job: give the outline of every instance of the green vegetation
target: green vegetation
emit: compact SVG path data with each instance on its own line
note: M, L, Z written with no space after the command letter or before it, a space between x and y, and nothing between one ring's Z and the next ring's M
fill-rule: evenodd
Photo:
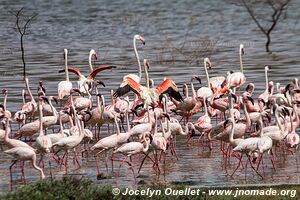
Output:
M96 199L98 200L103 199L107 200L112 199L138 199L149 199L149 197L145 195L143 196L138 196L120 195L114 196L112 193L112 186L101 186L95 185L92 181L85 178L75 178L71 176L62 178L61 180L54 180L48 179L40 181L36 183L22 186L18 187L15 191L8 193L0 195L0 199L11 200L9 199L36 200L40 199L47 200L51 200L55 199L59 200L72 199ZM262 199L266 200L289 199L299 199L300 195L300 186L292 186L284 185L282 186L272 186L272 189L279 191L283 189L292 190L297 190L295 197L291 197L291 195L283 196L278 195L276 196L239 196L235 198L233 196L209 196L208 189L201 189L201 192L199 196L166 196L163 191L161 195L153 195L151 199L170 199L174 200L195 199L220 200L234 199L251 200L255 199L256 200ZM257 187L250 187L244 188L240 187L239 190L245 189L248 190L254 189L259 190L267 190L271 187L263 186ZM174 190L183 190L187 188L182 185L177 186L170 186ZM165 190L160 186L151 186L151 190ZM221 188L223 189L227 189L235 191L237 188ZM138 188L141 189L147 189L146 185ZM126 191L122 188L122 192ZM201 193L205 190L205 194Z

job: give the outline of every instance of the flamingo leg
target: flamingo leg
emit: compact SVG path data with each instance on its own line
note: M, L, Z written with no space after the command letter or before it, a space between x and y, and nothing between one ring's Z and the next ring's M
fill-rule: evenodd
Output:
M12 171L12 167L16 164L17 160L13 160L12 163L9 168L10 172L10 184L11 182L10 187L11 191L13 189L12 186L13 182Z
M237 170L240 166L242 162L242 160L243 154L242 154L239 159L239 162L237 166L233 172L230 176L233 177L233 176Z

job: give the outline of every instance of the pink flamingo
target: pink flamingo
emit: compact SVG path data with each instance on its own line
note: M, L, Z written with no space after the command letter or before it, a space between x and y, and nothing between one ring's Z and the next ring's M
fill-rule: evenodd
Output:
M136 181L136 177L135 175L133 166L132 162L128 161L127 160L132 156L140 153L144 153L144 154L148 151L150 142L150 138L148 136L146 139L146 134L144 134L143 137L144 137L142 142L131 142L124 144L116 149L113 153L121 153L126 156L125 157L121 162L119 167L118 174L120 174L120 169L124 162L127 161L127 162L131 169L133 173L134 178Z
M34 115L37 110L37 105L35 100L33 96L29 87L28 78L25 78L25 82L27 90L29 93L31 100L28 102L22 105L21 112L23 114L34 116Z
M240 44L239 52L240 64L240 72L229 73L226 79L226 87L229 88L236 87L240 87L245 83L246 79L246 78L243 72L243 67L242 56L244 53L244 48L243 44Z

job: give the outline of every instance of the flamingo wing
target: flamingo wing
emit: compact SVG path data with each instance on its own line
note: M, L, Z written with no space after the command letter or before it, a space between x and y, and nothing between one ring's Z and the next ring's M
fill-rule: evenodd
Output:
M100 66L98 67L94 69L92 69L94 70L90 73L89 78L94 79L99 72L109 69L116 68L116 66Z
M69 66L68 71L73 73L78 77L82 76L81 75L81 74L80 70L76 67L70 67ZM59 73L61 73L65 71L66 70L60 70Z
M124 80L120 86L115 92L113 95L115 98L122 96L126 94L130 91L132 91L138 95L139 95L141 91L140 84L133 80L132 78L128 77L127 76L126 80Z
M183 101L183 99L179 92L179 91L176 85L172 80L168 79L166 79L166 80L162 82L159 86L156 87L156 92L157 90L158 95L161 95L166 93L170 95L169 96L174 98L175 100L179 101Z

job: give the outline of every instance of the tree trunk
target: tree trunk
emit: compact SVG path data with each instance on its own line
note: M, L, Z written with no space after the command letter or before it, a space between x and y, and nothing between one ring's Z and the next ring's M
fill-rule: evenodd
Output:
M271 53L269 46L271 41L271 39L270 34L266 35L267 37L266 48L266 52Z
M23 36L24 36L22 33L21 38L21 49L22 55L23 69L23 78L25 81L26 75L26 68L25 57L24 52L25 54L23 44Z

